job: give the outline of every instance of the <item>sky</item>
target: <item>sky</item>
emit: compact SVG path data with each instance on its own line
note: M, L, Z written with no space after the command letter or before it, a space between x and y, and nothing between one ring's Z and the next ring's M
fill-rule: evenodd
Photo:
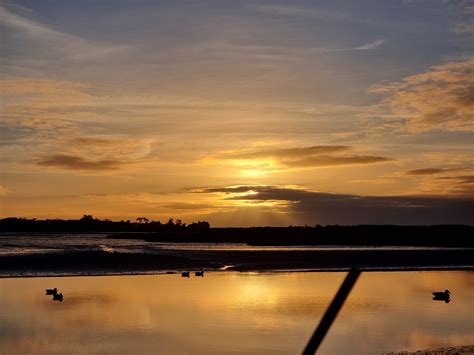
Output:
M214 226L349 224L409 224L474 223L474 135L474 6L468 1L430 0L378 1L243 1L1 0L0 5L1 60L0 65L0 217L53 218L79 218L85 214L116 220L133 220L142 216L164 222L173 217L188 222L207 220Z

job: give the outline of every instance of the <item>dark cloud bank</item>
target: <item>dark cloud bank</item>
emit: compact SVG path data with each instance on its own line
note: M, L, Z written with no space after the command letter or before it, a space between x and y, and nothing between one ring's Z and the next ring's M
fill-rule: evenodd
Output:
M410 176L414 176L433 175L454 172L465 170L467 170L467 168L423 168L421 169L410 170L405 173L405 174Z
M49 167L58 167L66 169L75 170L109 170L118 169L120 166L120 162L116 160L107 159L97 160L91 160L83 158L78 156L61 154L57 154L49 157L46 157L41 160L37 162L37 165Z
M287 212L292 214L299 223L316 224L339 224L343 225L364 224L404 224L408 225L441 224L474 224L473 214L474 208L474 198L431 197L421 196L364 196L324 193L315 191L274 186L239 186L235 187L216 187L200 189L200 193L215 193L219 192L229 194L225 199L232 200L243 200L257 203L267 201L289 201ZM230 195L234 193L241 193L255 191L257 193L240 196Z

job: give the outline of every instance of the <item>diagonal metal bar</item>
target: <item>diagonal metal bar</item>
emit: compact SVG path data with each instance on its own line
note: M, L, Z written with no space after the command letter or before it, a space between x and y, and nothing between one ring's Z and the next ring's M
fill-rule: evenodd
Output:
M303 355L315 354L336 317L356 282L361 272L360 270L353 268L349 272L340 287L334 298L329 306L315 331L303 352Z

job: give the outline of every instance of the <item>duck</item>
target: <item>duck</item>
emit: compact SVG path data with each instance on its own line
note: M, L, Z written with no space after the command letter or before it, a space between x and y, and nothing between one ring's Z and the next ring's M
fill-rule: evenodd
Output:
M186 272L182 272L181 275L183 277L188 277L189 279L190 275L190 272L188 271L184 271Z
M204 276L204 270L200 270L202 271L197 271L195 272L195 276L205 277Z
M449 298L450 296L450 291L446 289L444 292L433 292L433 296L436 297L442 297Z
M450 300L450 291L446 289L444 292L433 292L433 300L438 300L445 301L447 304Z
M57 290L58 292L57 288L53 288L55 289L46 289L45 292L46 290L46 295L53 295L57 294Z
M62 302L63 300L63 295L62 293L56 294L58 293L54 294L53 295L53 300Z

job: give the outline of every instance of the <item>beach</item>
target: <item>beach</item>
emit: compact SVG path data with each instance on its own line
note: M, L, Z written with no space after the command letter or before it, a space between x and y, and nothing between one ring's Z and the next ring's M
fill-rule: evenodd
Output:
M253 246L242 243L160 243L137 240L110 239L100 235L0 235L0 245L2 249L0 256L0 277L75 275L109 275L177 272L186 270L227 271L299 271L303 270L332 271L348 270L355 267L364 270L395 270L474 269L474 248L411 247L395 246L374 247L354 246Z

